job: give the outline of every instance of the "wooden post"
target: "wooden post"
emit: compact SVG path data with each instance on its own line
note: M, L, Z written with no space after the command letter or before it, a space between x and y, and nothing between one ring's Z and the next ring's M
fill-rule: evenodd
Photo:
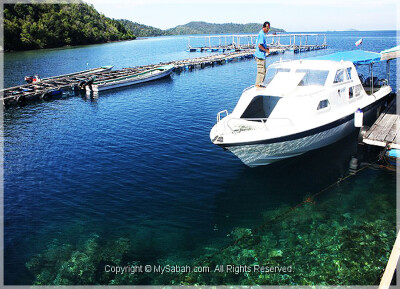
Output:
M299 48L299 52L301 52L302 36L300 34L300 39Z
M371 76L370 80L371 84L371 95L373 95L373 63L371 63L370 66Z
M294 39L293 37L293 48L294 50L296 45L295 42L295 36L297 35L293 35Z
M389 86L390 76L390 65L389 61L391 60L387 60L386 65L386 71L388 84Z
M400 254L400 231L398 232L396 240L389 258L389 260L385 269L385 271L380 283L379 288L380 289L388 289L390 285L394 272L396 268L397 264Z

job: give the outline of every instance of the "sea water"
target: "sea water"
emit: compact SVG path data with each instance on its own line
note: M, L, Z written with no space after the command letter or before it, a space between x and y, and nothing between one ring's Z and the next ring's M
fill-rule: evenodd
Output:
M5 284L242 284L376 284L385 265L395 238L396 173L374 166L365 166L376 160L378 152L357 146L357 133L330 146L276 164L250 169L234 156L209 142L209 131L215 123L217 112L224 109L232 111L243 89L255 83L256 65L253 60L244 60L198 70L178 73L159 81L100 93L97 97L71 96L56 100L6 109L4 113L4 206ZM206 54L186 52L187 36L154 38L97 45L8 53L4 55L4 86L8 87L22 83L24 76L37 73L43 78L111 64L115 69L202 56ZM283 59L296 59L355 49L354 43L363 36L362 49L378 52L396 45L396 31L327 33L328 49L297 54L291 52L269 57L267 64ZM396 89L396 61L391 62L391 86ZM254 272L255 266L282 269L272 272ZM385 78L385 64L376 64L379 78ZM251 270L226 272L227 268L241 265ZM355 173L350 164L358 161L360 171ZM117 268L124 268L129 274L117 274ZM281 270L290 266L292 272Z

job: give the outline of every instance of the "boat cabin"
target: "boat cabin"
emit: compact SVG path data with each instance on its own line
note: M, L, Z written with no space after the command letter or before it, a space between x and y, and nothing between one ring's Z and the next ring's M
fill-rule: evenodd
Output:
M264 83L265 88L258 89L253 87L246 89L240 99L232 113L233 117L254 121L258 121L272 117L280 117L298 114L297 110L301 109L308 113L327 111L332 106L342 106L360 99L366 94L371 94L379 90L382 86L386 86L388 81L379 79L371 74L368 78L358 74L357 65L372 65L376 61L380 61L380 53L357 51L350 51L301 60L278 62L268 66ZM290 97L290 105L277 105L287 98L286 104ZM312 108L306 107L305 103L311 103Z

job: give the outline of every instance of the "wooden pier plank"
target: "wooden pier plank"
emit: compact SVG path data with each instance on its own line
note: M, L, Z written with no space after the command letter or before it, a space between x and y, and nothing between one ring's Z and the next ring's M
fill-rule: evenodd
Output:
M386 137L390 130L393 126L397 118L397 116L396 115L388 114L383 114L383 118L379 121L370 135L369 138L374 140L383 141Z
M394 142L398 134L398 128L400 128L400 120L398 115L397 118L393 124L389 132L385 138L384 142L390 143Z
M377 146L384 147L388 146L394 148L400 148L400 118L396 111L396 103L395 98L388 106L385 110L378 118L370 129L368 130L363 139L364 143Z
M379 131L381 124L382 126L382 121L385 115L385 113L382 113L375 122L372 126L367 132L365 138L372 139L376 138L373 136Z

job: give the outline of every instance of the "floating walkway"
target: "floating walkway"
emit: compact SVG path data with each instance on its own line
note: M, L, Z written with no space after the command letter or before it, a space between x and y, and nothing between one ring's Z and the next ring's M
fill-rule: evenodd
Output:
M254 54L254 49L248 49L232 52L222 53L206 56L162 63L151 65L139 66L131 68L125 68L117 70L111 70L113 66L106 66L89 70L58 76L42 79L37 82L21 85L0 90L0 96L4 107L15 105L24 105L28 102L33 101L47 100L58 96L62 96L64 92L86 90L86 86L92 85L93 83L117 81L122 78L128 78L151 71L166 65L174 65L173 71L176 72L187 70L192 70L196 68L202 68L209 66L219 65L230 62L245 59L252 59ZM270 47L270 55L275 55L279 53L284 53L286 49L275 47Z
M391 149L400 149L400 116L396 112L396 99L394 99L383 112L378 118L371 128L367 131L363 138L363 142L367 144L386 148Z
M28 101L37 100L44 100L49 99L57 95L61 95L63 91L73 89L83 83L88 81L89 78L111 70L113 66L105 66L97 68L82 71L68 74L41 79L37 82L30 83L18 86L7 88L0 91L1 98L4 106L16 104L24 104Z
M249 35L227 35L205 36L190 36L188 39L188 47L187 51L192 52L230 52L241 51L251 49L255 49L257 34L251 34ZM327 47L326 38L326 34L266 34L268 45L271 49L286 50L290 50L297 53L328 48Z
M79 72L58 76L42 79L38 82L7 88L0 91L2 102L5 107L15 105L23 105L28 102L35 101L46 100L63 94L63 92L85 90L86 86L91 84L95 81L110 81L119 79L123 77L133 76L137 74L144 73L165 65L174 65L174 71L191 70L198 68L203 68L207 66L212 66L218 64L223 64L234 60L249 59L253 57L254 50L246 50L248 51L233 52L203 57L187 59L178 61L174 61L152 65L139 66L131 68L125 68L118 70L111 70L112 66L107 66ZM277 54L280 51L276 51L271 54Z
M212 55L203 57L193 58L178 61L174 61L166 63L160 63L164 65L171 64L175 65L175 71L190 70L197 68L203 68L207 66L213 66L218 64L222 64L234 61L235 60L248 59L252 59L254 54L254 50L246 50L244 51L230 52L228 53ZM282 50L277 50L270 53L270 55L273 55L284 52Z

